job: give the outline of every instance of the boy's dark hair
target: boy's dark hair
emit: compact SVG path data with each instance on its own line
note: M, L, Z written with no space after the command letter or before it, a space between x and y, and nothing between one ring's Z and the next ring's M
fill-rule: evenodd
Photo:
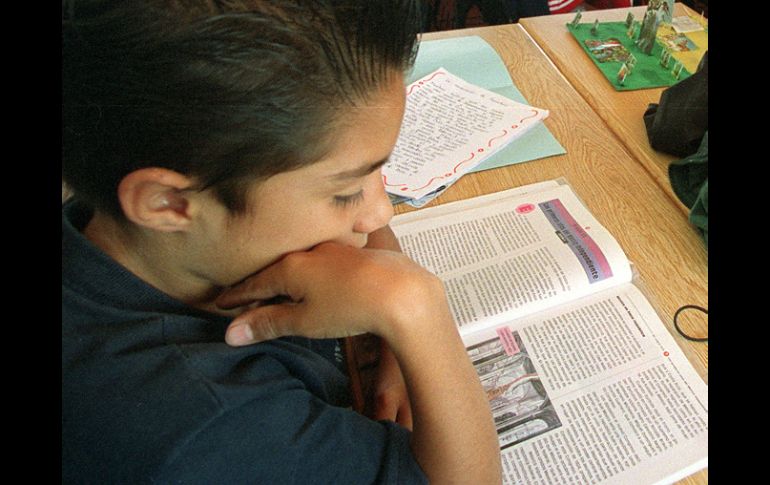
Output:
M413 64L420 27L419 0L219 0L145 0L65 1L63 11L63 179L81 200L122 220L116 193L121 178L136 169L158 165L199 179L199 190L209 188L234 215L246 211L246 191L253 181L318 161L329 149L346 106L355 106Z

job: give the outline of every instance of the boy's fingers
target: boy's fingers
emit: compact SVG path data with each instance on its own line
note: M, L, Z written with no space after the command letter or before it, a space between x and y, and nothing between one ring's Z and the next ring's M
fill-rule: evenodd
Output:
M244 346L293 334L290 325L296 309L291 305L281 304L260 307L245 312L233 321L228 328L225 337L226 342L232 346Z
M246 305L261 300L268 300L274 297L289 294L286 288L283 269L283 265L279 262L246 279L242 282L226 290L219 295L215 302L217 306L223 309L231 309Z
M395 422L398 414L398 402L395 396L387 391L376 396L375 401L374 420L390 420Z
M403 399L397 394L386 391L376 397L374 416L374 420L391 420L411 430L413 425L410 403L407 399Z
M413 430L413 423L410 403L408 402L403 403L398 412L397 418L396 422L409 430Z

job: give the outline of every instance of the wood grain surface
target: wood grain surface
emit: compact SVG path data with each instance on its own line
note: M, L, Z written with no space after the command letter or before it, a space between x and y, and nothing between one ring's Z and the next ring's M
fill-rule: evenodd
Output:
M697 231L687 220L686 215L629 148L614 132L608 129L605 121L580 93L580 85L572 86L519 24L427 33L422 40L478 35L488 42L502 58L515 84L530 104L550 110L550 117L543 122L566 149L566 154L482 172L465 175L429 206L450 202L564 176L593 214L617 239L638 272L644 290L679 345L698 373L708 382L708 344L687 341L675 332L672 318L677 309L688 303L708 307L708 264L706 247ZM707 472L704 470L678 483L689 484L707 484ZM707 335L707 320L703 318L687 330L694 334ZM397 214L416 210L402 203L396 207ZM618 114L622 109L612 108Z

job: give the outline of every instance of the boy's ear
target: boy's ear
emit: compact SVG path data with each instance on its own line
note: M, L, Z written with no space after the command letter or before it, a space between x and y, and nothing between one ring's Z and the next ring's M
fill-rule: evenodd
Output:
M192 186L192 180L188 177L172 170L153 167L137 169L125 176L121 181L118 187L118 197L123 211L127 219L136 224L145 227L165 232L185 231L189 228L191 220L190 202L189 194L184 190Z

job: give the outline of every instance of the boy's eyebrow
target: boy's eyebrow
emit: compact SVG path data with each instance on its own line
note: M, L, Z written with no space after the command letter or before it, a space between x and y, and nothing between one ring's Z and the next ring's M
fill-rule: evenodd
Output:
M340 172L335 174L329 177L336 181L349 179L356 178L360 178L368 175L372 173L376 170L380 168L384 165L389 161L390 156L378 161L371 165L347 171Z

